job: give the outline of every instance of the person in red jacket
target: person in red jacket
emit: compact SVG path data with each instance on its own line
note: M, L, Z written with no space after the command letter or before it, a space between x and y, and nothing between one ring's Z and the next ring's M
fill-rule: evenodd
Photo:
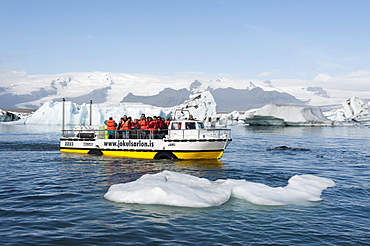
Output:
M157 130L158 129L157 122L157 118L156 116L152 117L154 118L148 117L148 119L147 119L149 123L148 124L147 129L149 132L149 138L156 138Z
M165 118L157 117L157 121L158 133L158 138L164 138L165 136L168 132L168 127L164 119Z
M138 121L138 119L134 119L133 123L132 121L131 129L140 129L139 119Z
M109 117L109 120L107 120L103 123L106 125L106 129L108 132L109 137L107 138L111 139L114 139L115 137L116 130L117 126L117 124L113 119L113 117Z
M123 126L124 122L128 119L127 118L125 114L123 117L122 116L118 124L117 131L119 138L123 138Z
M134 119L134 120L131 126L131 138L136 139L140 137L140 126L139 121L138 119Z

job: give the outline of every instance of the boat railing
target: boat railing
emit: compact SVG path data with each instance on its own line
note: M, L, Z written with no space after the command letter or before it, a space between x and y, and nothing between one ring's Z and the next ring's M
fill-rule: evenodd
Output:
M167 138L170 139L226 139L231 138L231 130L229 129L182 129L180 130L169 130L169 132Z
M231 129L191 129L169 130L142 130L138 129L124 130L118 130L84 129L74 129L72 130L62 130L62 135L64 138L73 139L161 139L163 138L172 140L195 139L226 139L231 138Z

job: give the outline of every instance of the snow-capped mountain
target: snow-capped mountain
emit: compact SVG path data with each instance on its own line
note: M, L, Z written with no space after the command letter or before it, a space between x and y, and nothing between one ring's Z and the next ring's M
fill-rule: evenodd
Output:
M279 81L252 81L225 77L213 78L202 75L179 74L172 76L159 76L155 75L94 72L68 73L53 75L29 75L16 71L12 73L8 71L6 75L0 74L0 108L38 108L46 102L53 102L60 101L64 98L77 104L88 103L90 99L95 103L104 106L115 105L121 102L134 102L143 101L147 104L164 107L183 103L195 88L206 89L212 93L217 104L217 110L223 112L230 112L234 110L244 111L253 108L261 107L269 103L286 103L303 104L315 106L332 105L340 105L343 101L355 95L344 96L344 92L338 92L313 85L305 87ZM361 98L365 100L369 98Z

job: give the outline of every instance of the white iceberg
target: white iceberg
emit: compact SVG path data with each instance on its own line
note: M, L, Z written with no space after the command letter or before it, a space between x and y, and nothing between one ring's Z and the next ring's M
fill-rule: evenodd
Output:
M368 103L367 104L357 97L352 97L342 102L341 106L343 106L339 109L332 110L324 113L326 117L332 120L346 122L358 123L368 125L370 124L370 112L369 110L370 106L370 102Z
M288 180L289 184L285 187L270 187L264 184L231 179L211 181L203 178L199 178L191 175L178 173L169 171L163 171L156 174L147 174L135 181L127 183L112 185L104 196L108 200L115 202L141 204L152 204L176 206L187 207L206 207L219 206L228 201L232 196L259 205L281 205L298 203L310 201L320 201L323 190L329 187L335 186L334 181L326 178L319 177L312 175L297 175Z
M290 126L319 126L332 125L332 123L329 119L324 116L320 108L318 107L302 105L286 105L268 104L263 107L252 112L247 112L244 120L247 124L252 125L267 125Z
M208 121L213 118L217 115L216 107L216 103L212 95L209 91L205 90L195 90L189 97L190 99L185 101L183 104L174 107L174 110L188 110L194 117L196 119L203 121Z
M104 121L110 117L112 117L117 121L124 115L131 116L133 119L138 118L139 120L141 114L146 114L146 116L160 116L166 118L172 115L176 109L181 109L189 111L196 119L203 120L214 117L216 114L216 104L212 95L209 91L203 90L198 90L191 95L189 100L178 106L174 107L165 108L142 104L143 103L124 103L103 107L98 104L86 104L78 105L75 103L68 101L64 102L64 120L66 125L90 125L90 123L95 126L102 125ZM24 124L62 125L63 121L63 102L58 102L52 103L48 102L43 104L37 111L18 122L18 123Z
M15 114L11 112L2 110L1 108L0 111L0 122L4 122L15 121L19 120L19 116L18 116Z
M109 200L117 202L145 204L156 204L187 207L203 207L218 206L229 200L232 191L227 187L216 184L206 179L196 177L190 175L167 171L164 171L156 174L147 174L135 181L129 183L112 185L104 197Z
M344 116L347 118L352 118L362 113L367 109L367 105L361 100L357 97L353 97L349 99L348 99L342 103L342 108L344 112Z

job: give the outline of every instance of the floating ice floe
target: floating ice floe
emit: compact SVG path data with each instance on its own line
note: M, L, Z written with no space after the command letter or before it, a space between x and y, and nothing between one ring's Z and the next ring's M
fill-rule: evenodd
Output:
M250 125L261 125L290 126L321 126L332 125L332 121L325 117L319 107L310 106L302 105L286 105L268 104L263 107L253 111L246 114L244 121Z
M335 186L334 181L326 178L319 177L312 175L297 175L288 180L288 186L275 188L260 183L248 182L245 180L236 180L232 179L211 181L204 178L199 178L191 175L178 173L169 171L163 171L156 174L147 174L135 181L127 183L112 185L104 196L107 200L124 203L145 204L152 204L176 206L187 207L206 207L219 206L228 201L232 196L259 205L282 205L310 201L318 201L322 200L320 197L323 190L329 187Z

